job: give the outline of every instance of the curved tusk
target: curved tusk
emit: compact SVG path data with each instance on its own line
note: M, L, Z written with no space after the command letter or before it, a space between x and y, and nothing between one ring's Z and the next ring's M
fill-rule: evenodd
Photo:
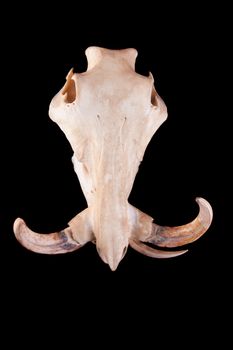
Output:
M54 233L48 234L39 234L34 232L28 228L26 224L22 219L19 218L15 221L13 230L18 241L26 248L32 251L43 254L60 254L74 251L82 247L82 245L75 241L72 237L72 231L69 227L62 231Z
M150 236L145 241L156 245L162 247L176 247L191 243L199 238L207 231L211 224L213 217L213 212L211 207L209 203L204 199L199 197L195 199L199 206L199 213L197 217L191 222L185 225L173 227L161 226L153 224L152 228L152 232Z
M187 252L189 250L173 251L165 251L156 249L149 246L139 241L134 240L130 240L129 244L130 244L131 247L140 253L141 253L147 256L155 258L170 258L178 256L183 254Z

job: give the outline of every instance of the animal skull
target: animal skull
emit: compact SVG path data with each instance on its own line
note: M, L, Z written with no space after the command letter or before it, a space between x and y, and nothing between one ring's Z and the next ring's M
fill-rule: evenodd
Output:
M129 245L136 250L150 257L165 258L181 255L188 250L174 251L168 251L155 249L141 242L148 242L161 247L177 247L194 241L206 232L212 222L212 210L210 204L202 198L196 198L200 210L196 219L189 224L177 227L162 227L154 223L152 218L128 203L128 198L134 182L135 177L147 146L153 135L159 127L167 118L167 110L164 103L155 90L152 75L145 77L135 73L135 62L138 52L134 49L112 50L96 47L89 47L86 51L88 66L86 73L76 74L71 70L68 75L66 84L63 88L53 99L50 105L49 114L52 120L58 124L68 139L74 152L73 159L74 169L78 176L88 207L71 220L68 227L63 231L50 234L39 234L30 230L22 219L16 219L14 226L14 230L16 237L23 246L38 253L53 254L70 252L78 249L90 241L96 243L97 250L102 260L115 270L125 254Z

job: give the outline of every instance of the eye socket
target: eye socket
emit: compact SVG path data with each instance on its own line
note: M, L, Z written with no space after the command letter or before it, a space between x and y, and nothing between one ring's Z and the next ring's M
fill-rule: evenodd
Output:
M151 94L151 104L156 107L158 106L157 101L157 94L155 89L154 86L153 86Z
M65 95L65 102L67 103L71 103L75 101L76 99L76 88L75 81L73 79L69 79L66 83L63 89L62 94Z

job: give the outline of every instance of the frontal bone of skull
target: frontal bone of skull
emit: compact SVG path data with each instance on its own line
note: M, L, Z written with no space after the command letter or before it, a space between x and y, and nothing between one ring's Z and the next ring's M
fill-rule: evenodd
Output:
M67 77L66 84L53 99L50 105L49 114L52 120L57 123L66 136L74 152L73 161L74 169L77 175L83 192L87 202L87 208L72 219L65 230L49 234L39 234L30 230L22 219L16 219L14 226L14 230L16 237L23 246L35 252L46 254L57 254L75 251L89 242L95 242L99 254L103 261L109 265L111 269L115 270L127 251L128 245L139 252L151 257L166 258L181 255L188 250L182 250L170 251L156 248L174 248L193 242L204 234L210 226L212 219L212 209L209 203L203 198L196 198L199 208L199 214L191 223L176 227L162 227L153 222L152 218L128 203L128 199L141 161L147 146L153 135L159 127L167 118L166 106L154 88L152 75L145 77L138 74L134 70L137 53L135 49L115 50L110 50L94 47L90 47L86 52L88 63L87 72L76 74L71 70Z

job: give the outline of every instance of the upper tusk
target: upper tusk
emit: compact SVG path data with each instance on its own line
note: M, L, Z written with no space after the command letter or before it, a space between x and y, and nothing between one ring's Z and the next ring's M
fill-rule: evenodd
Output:
M34 232L28 228L26 224L22 219L19 218L15 221L13 230L18 241L26 248L30 250L38 253L47 254L60 254L74 251L83 246L75 241L72 236L72 231L69 227L62 231L54 233L48 234L39 234Z
M211 224L213 217L213 212L211 207L209 203L204 199L199 197L195 199L199 206L199 213L197 217L191 222L185 225L173 227L161 226L153 224L151 235L145 241L157 245L161 247L175 247L180 246L191 243L199 238L207 231Z
M156 249L149 246L139 241L135 240L130 240L129 244L130 244L131 247L140 253L141 253L147 256L155 258L169 258L178 256L183 254L187 252L189 250L173 251L165 251Z

